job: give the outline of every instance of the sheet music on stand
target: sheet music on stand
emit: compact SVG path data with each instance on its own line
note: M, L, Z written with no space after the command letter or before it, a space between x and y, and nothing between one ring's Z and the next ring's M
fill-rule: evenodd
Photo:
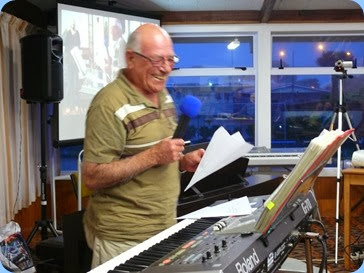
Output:
M195 184L200 181L204 178L247 154L254 146L246 142L242 136L239 131L238 131L231 135L226 130L224 127L220 126L214 133L206 149L205 153L203 157L191 179L184 191L186 191Z
M322 169L342 144L350 135L353 131L353 128L344 132L340 130L335 130L329 131L324 129L318 137L312 139L302 157L290 173L273 193L269 197L264 204L264 208L255 226L255 230L264 234L268 233L270 229L278 218L284 214L287 207L296 202L300 195L307 194L313 186L314 182Z

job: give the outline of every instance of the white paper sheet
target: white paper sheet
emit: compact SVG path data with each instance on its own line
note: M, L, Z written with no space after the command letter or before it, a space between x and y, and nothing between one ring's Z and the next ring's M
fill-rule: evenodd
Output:
M231 135L222 127L219 127L215 132L198 167L196 171L184 191L188 190L191 187L196 183L207 176L245 155L253 148L253 145L246 143L239 131Z
M252 209L247 196L243 196L245 197L238 198L218 205L206 207L201 209L177 218L178 219L196 219L210 217L220 217L235 216L248 215L252 213Z

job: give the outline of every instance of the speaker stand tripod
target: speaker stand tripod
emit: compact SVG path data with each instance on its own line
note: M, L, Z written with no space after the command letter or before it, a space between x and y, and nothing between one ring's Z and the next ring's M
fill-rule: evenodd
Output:
M41 182L41 220L35 222L35 225L32 230L27 240L27 244L29 245L37 231L41 228L41 239L43 240L48 239L48 228L56 238L58 235L56 230L53 226L51 222L46 218L46 210L47 206L46 191L47 171L46 158L46 135L47 113L47 105L43 101L40 105L41 121L41 164L39 167Z
M337 128L338 130L342 130L342 123L343 115L345 116L348 127L351 129L353 128L348 114L345 107L343 105L343 89L342 85L343 83L343 79L347 79L347 71L345 69L341 70L342 75L339 79L339 103L333 115L329 130L333 130L335 121L337 120L338 127ZM336 197L336 213L335 220L336 224L335 245L335 263L337 266L338 258L338 242L339 220L339 205L340 195L341 169L341 145L337 151L337 171L336 176L337 180ZM351 134L352 139L356 146L357 150L360 150L354 131Z

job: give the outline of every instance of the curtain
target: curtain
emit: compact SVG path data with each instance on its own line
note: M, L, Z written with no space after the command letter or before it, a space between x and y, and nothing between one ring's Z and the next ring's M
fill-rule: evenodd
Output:
M21 52L19 39L35 31L34 27L25 21L7 13L3 12L0 15L0 77L0 226L5 224L14 219L15 214L21 209L29 206L40 194L41 187L39 169L38 165L41 160L40 126L40 112L38 104L28 104L20 98L21 81Z

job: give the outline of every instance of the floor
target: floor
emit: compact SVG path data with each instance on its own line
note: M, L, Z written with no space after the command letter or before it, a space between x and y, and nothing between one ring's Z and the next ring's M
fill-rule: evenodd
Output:
M323 217L322 221L326 230L327 236L326 244L327 246L327 268L330 273L335 272L353 272L357 270L361 265L364 261L357 261L353 262L351 269L349 271L345 270L343 256L344 252L344 248L348 251L350 249L344 247L343 243L343 223L341 220L339 223L338 250L337 260L335 260L335 249L336 227L336 222L334 217ZM357 217L352 217L351 242L354 245L364 245L364 216ZM323 249L320 243L316 240L312 240L312 248L313 266L320 267L322 252ZM302 261L305 261L305 256L304 243L300 244L291 252L290 257L295 258ZM321 234L323 234L321 227L317 226L312 226L313 230Z
M363 261L357 261L355 265L354 262L350 271L345 270L343 258L344 249L343 242L343 222L341 221L339 225L338 248L338 258L336 263L335 260L335 243L336 231L335 218L331 217L323 217L322 221L326 230L327 238L326 242L327 248L327 269L330 273L335 272L354 272L360 267ZM287 269L295 270L295 272L306 272L305 267L306 258L304 244L300 242L291 253L285 263ZM56 265L53 267L47 267L47 265L52 264L52 261L43 261L39 259L35 253L36 246L40 239L40 231L34 237L31 243L30 247L33 254L33 262L35 263L38 273L64 273L62 266ZM364 216L352 217L352 224L351 243L355 242L356 245L364 245ZM312 252L314 272L318 272L321 264L323 249L321 245L317 240L313 239L311 244L312 248ZM323 234L322 227L318 225L313 225L312 230L322 235Z

